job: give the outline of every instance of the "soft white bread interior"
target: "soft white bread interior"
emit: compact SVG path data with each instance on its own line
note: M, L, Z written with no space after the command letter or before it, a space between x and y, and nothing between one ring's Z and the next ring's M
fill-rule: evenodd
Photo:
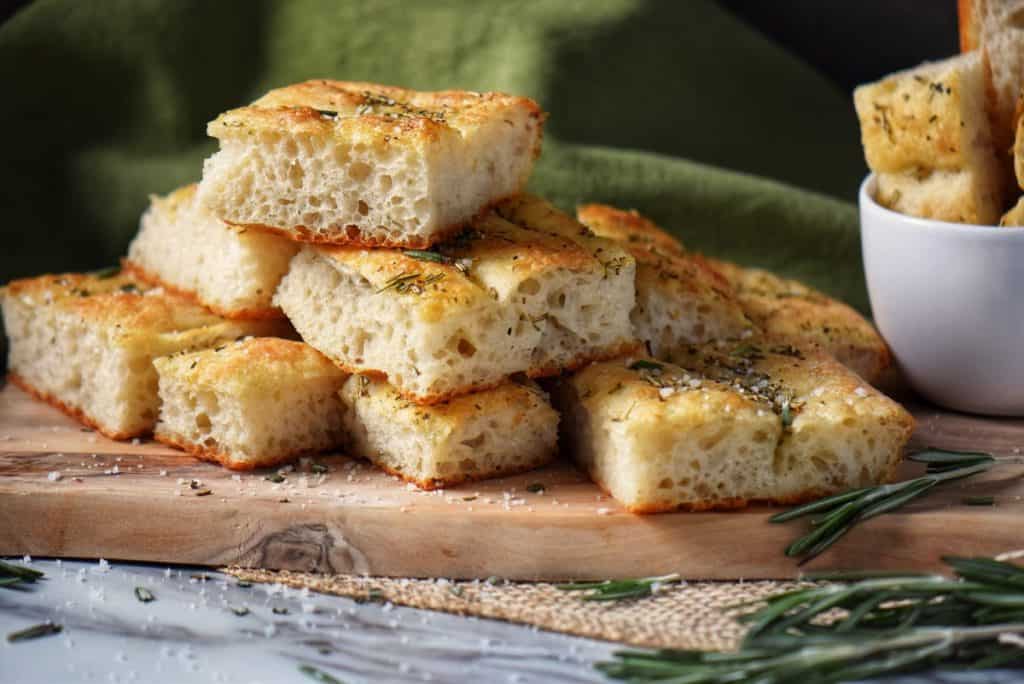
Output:
M754 326L744 313L729 282L699 255L687 253L679 242L652 222L634 211L625 211L605 205L591 204L577 208L577 218L598 235L620 242L636 259L636 303L630 315L636 337L646 343L651 354L658 358L666 358L680 345L699 343L715 339L733 339L754 333Z
M295 257L274 298L305 341L350 371L383 375L403 395L419 403L431 403L499 384L514 373L524 372L533 377L551 375L596 358L608 358L635 346L629 317L634 301L634 259L616 243L592 236L582 225L538 198L518 198L474 221L471 228L426 252L350 247L307 247ZM529 211L529 219L516 216Z
M228 321L181 297L153 287L126 274L103 276L84 274L62 274L12 281L2 291L3 316L10 347L8 363L11 380L20 386L113 439L127 439L150 432L156 421L159 407L157 376L152 361L156 357L180 351L211 347L247 335L289 334L290 326L281 320Z
M878 178L875 199L883 205L902 213L954 222L994 225L1002 213L1005 188L1004 168L995 151L992 129L986 107L986 79L981 53L973 52L893 74L877 82L857 87L854 96L867 163Z
M152 196L150 206L142 216L140 230L131 244L125 265L139 276L189 295L218 314L233 318L271 318L283 315L272 303L273 294L291 259L299 248L298 243L258 230L229 226L202 209L195 200L196 185L181 187L165 197Z
M993 126L997 149L1001 154L1009 146L1013 134L1021 90L1024 85L1024 0L958 0L959 27L962 52L978 51L984 56L988 89L988 107Z
M626 358L596 363L558 382L551 398L561 414L565 447L601 487L633 512L650 513L680 509L697 510L739 508L752 501L793 503L892 478L914 421L899 405L883 396L823 352L802 352L791 347L728 343L712 343L693 347L679 356L677 366L644 358Z
M234 224L274 227L294 238L316 242L417 247L429 246L496 201L522 190L540 151L544 115L533 100L501 94L458 91L420 92L368 83L316 80L273 90L249 106L224 113L209 125L208 134L220 140L220 151L205 162L199 200L215 215Z
M318 452L342 446L344 433L341 422L341 406L338 393L348 375L305 343L270 337L252 337L204 351L176 354L155 360L162 404L154 435L158 440L185 450L201 459L214 461L234 470L244 470L275 465L305 454Z
M878 381L891 364L889 348L873 326L852 308L797 281L782 278L761 269L745 268L732 263L688 253L680 241L645 217L604 205L589 205L578 209L578 218L600 236L616 240L627 246L637 259L637 306L631 314L637 336L648 343L655 358L667 359L684 346L707 341L738 338L751 339L762 334L784 345L821 347L871 383Z
M407 401L388 383L363 376L352 376L342 388L343 422L351 441L350 454L367 459L387 471L426 489L451 486L463 482L503 476L539 467L550 461L556 453L558 415L551 407L546 394L532 381L514 382L431 406L418 406Z

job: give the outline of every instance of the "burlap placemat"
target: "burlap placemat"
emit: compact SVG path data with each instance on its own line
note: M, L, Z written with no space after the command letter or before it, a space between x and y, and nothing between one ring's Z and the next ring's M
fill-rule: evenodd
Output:
M711 650L728 650L737 646L744 629L734 618L737 611L727 608L799 585L791 583L768 582L698 582L664 585L655 595L640 599L609 602L583 601L580 593L558 590L554 584L381 578L228 568L223 571L245 581L282 584L291 587L360 599L381 600L412 607L502 620L532 625L548 630L638 646Z

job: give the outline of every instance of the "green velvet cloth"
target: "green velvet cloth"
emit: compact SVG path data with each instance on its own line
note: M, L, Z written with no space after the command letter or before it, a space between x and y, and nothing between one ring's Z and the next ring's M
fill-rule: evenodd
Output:
M808 67L713 3L702 0L279 0L38 0L0 26L0 129L4 136L0 199L4 245L0 253L0 281L43 272L93 268L114 262L125 251L149 196L200 178L202 160L216 149L204 127L218 112L248 102L273 87L311 78L365 80L425 89L499 90L532 96L550 113L544 150L530 187L567 209L589 200L641 210L678 234L691 247L802 278L864 310L866 305L853 197L864 170L850 98Z

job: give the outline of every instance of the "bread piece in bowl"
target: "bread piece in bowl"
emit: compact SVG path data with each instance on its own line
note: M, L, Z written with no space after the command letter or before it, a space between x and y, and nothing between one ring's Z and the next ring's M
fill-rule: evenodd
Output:
M422 406L411 403L386 382L363 376L351 376L342 389L343 423L350 436L349 454L365 458L385 470L425 489L453 486L459 483L503 476L536 468L548 463L556 453L558 417L544 392L533 381L507 382L496 387L431 406Z
M597 358L610 358L636 346L628 316L634 302L634 259L616 242L595 237L576 221L538 198L519 198L475 220L470 228L427 251L358 248L349 246L307 247L293 259L290 270L279 286L275 300L308 343L350 371L385 377L405 397L423 405L503 383L512 374L523 372L532 377L549 376ZM516 215L530 211L529 220Z
M199 193L201 202L216 216L235 225L270 227L294 239L325 243L417 247L429 247L498 200L518 193L525 185L541 147L544 114L533 100L503 94L460 91L420 92L370 83L312 80L271 91L250 105L224 113L207 126L210 135L220 140L220 151L206 161Z
M595 363L557 382L551 398L561 414L565 447L594 480L632 512L651 513L675 510L711 510L740 508L753 501L792 504L855 487L877 484L892 478L914 423L907 411L872 388L822 351L800 351L792 347L730 342L695 346L679 355L675 365L637 356Z
M11 381L113 439L127 439L149 433L156 422L159 406L154 358L181 351L213 347L246 335L290 334L290 326L283 320L227 320L184 298L148 284L122 272L115 275L75 274L48 275L13 281L1 291L4 323L9 340L9 370Z
M217 462L233 470L248 470L280 464L298 456L340 447L344 437L338 393L348 375L321 354L302 342L270 337L251 337L202 351L176 354L156 359L154 363L159 377L159 392L162 403L155 434L157 440L182 449L199 458Z
M997 157L992 128L986 107L986 72L981 53L972 52L893 74L877 82L860 86L853 92L867 164L878 177L876 200L884 206L902 213L954 222L994 225L1002 213L1005 188L1004 165Z
M796 281L779 277L760 269L741 267L733 263L688 253L676 238L643 216L604 205L588 205L578 209L578 218L600 236L618 241L629 248L637 260L637 306L631 314L637 336L648 344L655 358L669 359L676 351L692 344L721 339L748 338L751 332L775 339L778 343L796 346L820 346L871 383L877 382L892 363L887 345L872 325L849 306Z
M666 358L680 345L705 342L710 340L739 338L754 332L754 327L745 314L729 282L699 255L686 252L678 241L646 218L633 211L626 211L599 204L590 204L577 208L577 218L600 236L615 240L629 250L637 261L636 282L637 301L630 315L636 337L646 343L651 354L658 358Z
M282 316L281 311L272 305L272 297L292 258L299 248L299 244L268 232L227 225L204 210L195 201L196 185L188 185L163 197L153 196L149 207L142 217L140 229L130 246L125 266L138 276L190 296L217 313L230 318L273 318Z

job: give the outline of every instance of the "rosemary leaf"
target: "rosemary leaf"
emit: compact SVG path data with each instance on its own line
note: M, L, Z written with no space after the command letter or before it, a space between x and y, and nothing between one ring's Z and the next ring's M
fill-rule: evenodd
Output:
M443 264L450 264L454 262L452 258L436 252L424 250L403 250L404 255L418 260Z
M319 669L313 666L304 664L299 667L300 672L301 672L316 682L320 682L323 684L343 684L342 681Z
M6 638L8 642L13 643L58 634L64 628L60 625L49 621L44 623L39 624L8 634Z
M681 577L675 573L663 576L621 580L610 580L595 582L578 582L556 585L557 589L564 591L585 591L590 592L580 598L587 601L610 601L641 598L653 595L655 585L679 582Z
M631 370L646 370L659 371L663 368L662 364L647 360L641 359L633 362L627 367Z
M153 593L145 587L137 586L134 590L134 594L139 601L145 603L151 602L155 600L155 597Z

